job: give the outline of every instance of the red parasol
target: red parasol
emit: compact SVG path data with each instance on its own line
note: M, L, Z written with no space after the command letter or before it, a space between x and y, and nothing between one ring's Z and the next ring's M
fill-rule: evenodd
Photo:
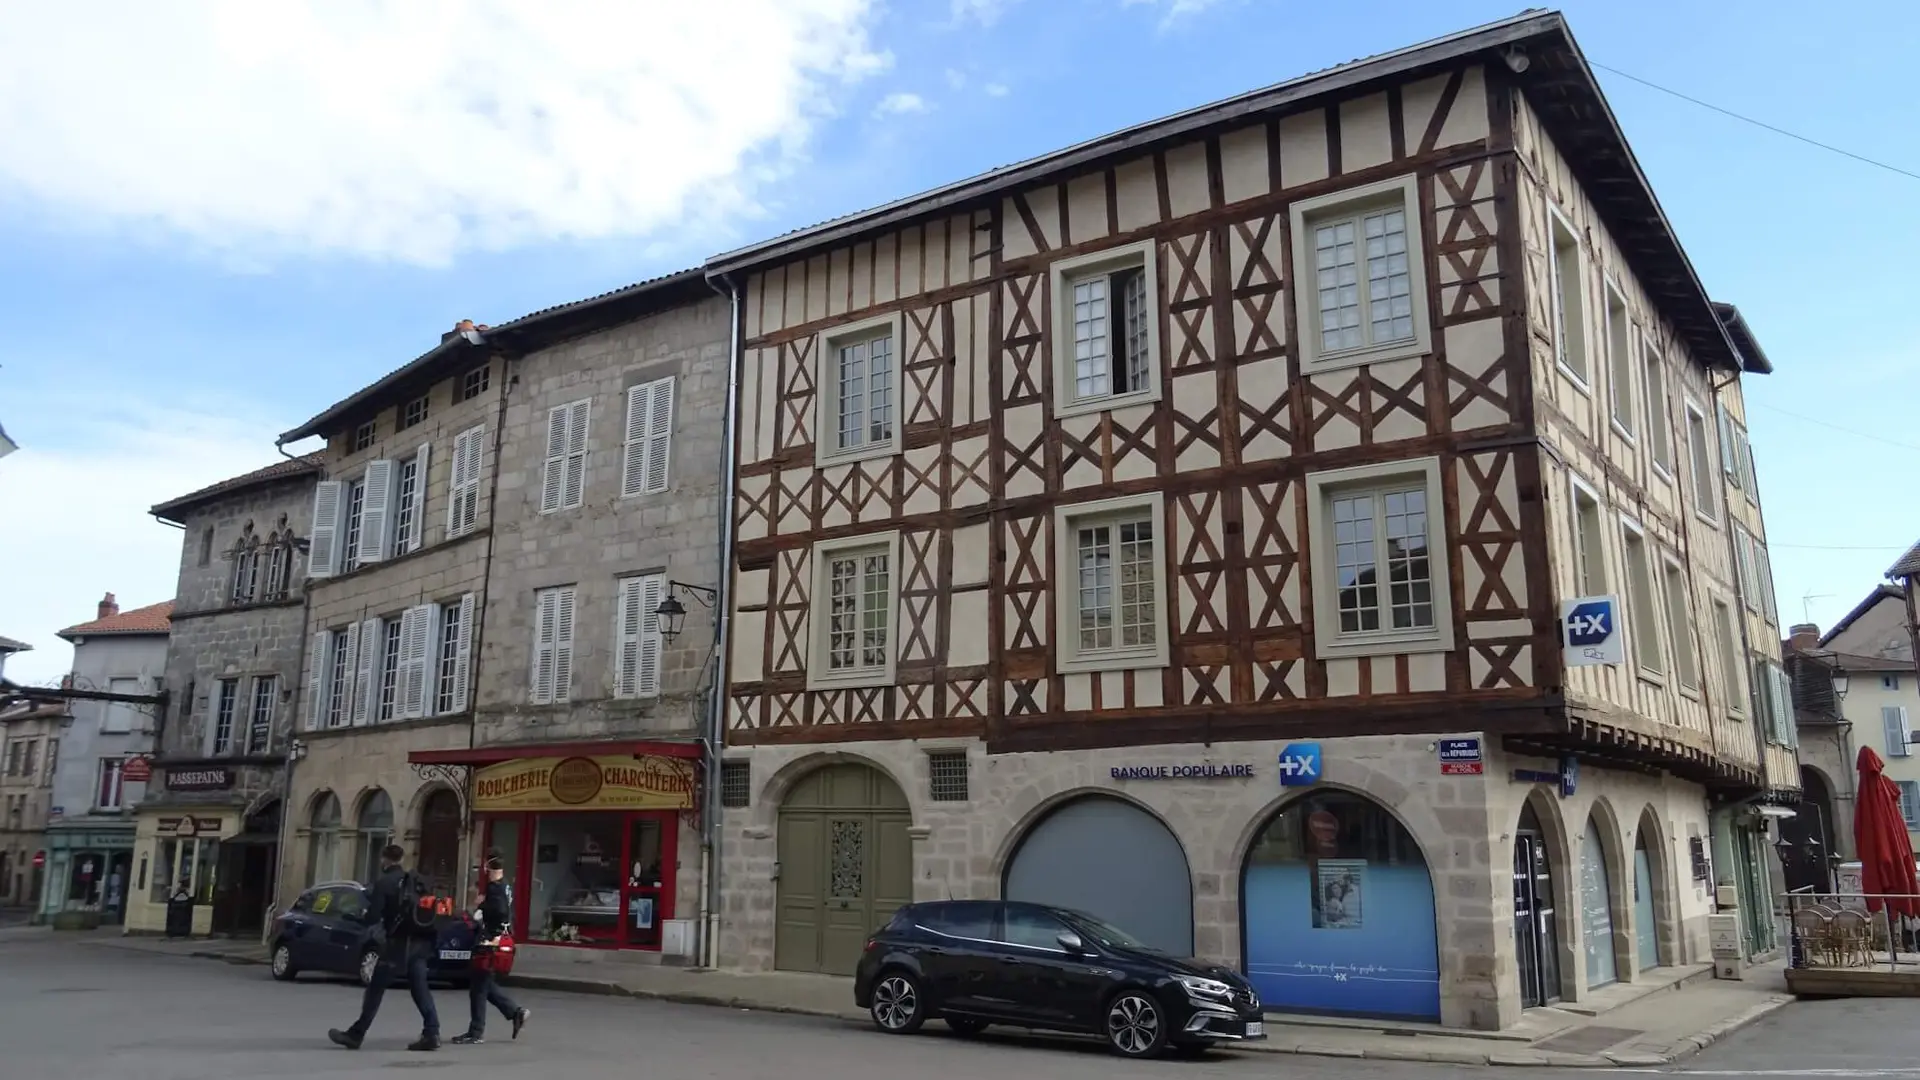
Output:
M1855 811L1855 843L1862 866L1862 891L1870 896L1888 893L1888 899L1871 898L1866 901L1870 911L1885 907L1893 913L1911 917L1920 916L1920 882L1917 878L1913 848L1901 810L1899 790L1895 782L1884 776L1884 761L1872 747L1862 747L1857 756L1859 782Z

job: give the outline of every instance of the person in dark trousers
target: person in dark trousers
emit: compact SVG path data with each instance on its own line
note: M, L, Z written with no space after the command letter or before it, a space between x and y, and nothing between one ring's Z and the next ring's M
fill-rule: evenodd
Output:
M414 1003L422 1018L422 1035L407 1048L414 1051L434 1051L440 1047L438 1016L428 983L428 956L433 944L430 932L418 931L410 905L416 902L413 876L402 868L403 848L390 844L381 852L382 872L372 887L364 920L375 928L380 954L371 980L365 990L360 1017L347 1030L332 1029L327 1033L331 1042L349 1049L359 1049L382 1003L387 988L396 971L404 971Z
M499 989L495 972L476 965L469 974L470 1024L467 1032L453 1038L452 1042L463 1045L483 1043L487 1007L490 1002L512 1025L512 1037L517 1039L530 1016L530 1011L519 1005ZM512 919L510 891L505 883L502 859L497 851L490 851L483 867L482 886L479 890L476 933L476 954L484 943L493 942L510 928Z

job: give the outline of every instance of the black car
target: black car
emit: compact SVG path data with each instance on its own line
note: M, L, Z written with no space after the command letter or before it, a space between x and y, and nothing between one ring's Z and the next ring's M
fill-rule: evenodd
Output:
M368 908L369 887L358 882L340 881L317 885L301 893L289 910L276 917L269 939L271 972L276 980L291 981L303 970L355 976L364 985L371 982L377 958L375 927L362 921ZM459 983L468 977L474 937L471 927L463 917L450 916L437 919L435 947L429 959L429 978ZM395 972L397 982L405 973Z
M883 1032L908 1035L936 1016L959 1034L972 1035L992 1024L1102 1035L1115 1053L1134 1058L1152 1057L1167 1049L1192 1053L1218 1043L1264 1039L1263 1015L1257 993L1242 976L1226 968L1150 949L1114 926L1079 911L1018 902L947 901L906 905L866 944L856 972L855 999Z

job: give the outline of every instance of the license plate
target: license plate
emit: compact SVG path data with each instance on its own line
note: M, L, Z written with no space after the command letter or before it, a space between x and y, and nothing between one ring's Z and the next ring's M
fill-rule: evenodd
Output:
M1245 1030L1246 1037L1251 1038L1264 1038L1264 1026L1263 1022L1247 1022Z
M471 952L467 950L460 950L444 949L439 951L439 958L442 960L459 960L463 961L471 959Z

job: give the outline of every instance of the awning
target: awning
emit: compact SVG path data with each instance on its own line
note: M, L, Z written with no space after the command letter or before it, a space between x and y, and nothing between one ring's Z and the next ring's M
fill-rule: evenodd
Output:
M462 749L413 751L408 754L409 764L429 764L483 766L524 758L620 755L651 756L697 759L704 757L702 744L694 741L613 741L502 745Z

